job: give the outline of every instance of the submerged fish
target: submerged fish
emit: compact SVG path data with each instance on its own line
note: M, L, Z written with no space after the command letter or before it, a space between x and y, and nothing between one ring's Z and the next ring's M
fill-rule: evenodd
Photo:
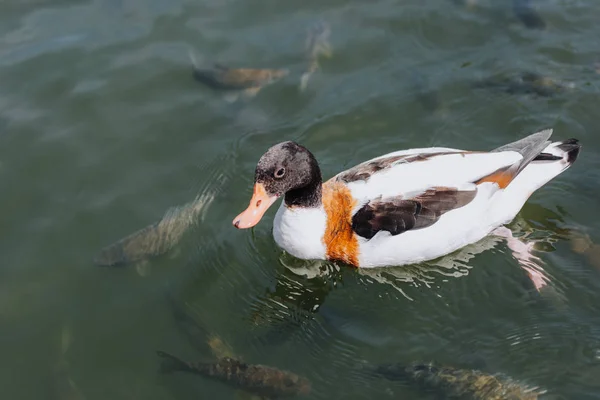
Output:
M262 69L240 68L231 68L215 62L212 67L207 68L203 68L198 65L191 51L189 55L193 65L193 75L196 80L212 88L212 89L236 92L240 92L249 97L255 96L263 87L276 82L289 74L289 69ZM232 99L237 99L237 94L232 94Z
M61 333L60 358L53 368L53 378L54 388L53 395L56 400L85 400L85 397L72 379L69 372L69 364L66 358L66 354L70 346L71 340L71 329L67 326L63 326Z
M545 97L550 97L558 93L574 88L575 84L546 76L533 72L526 71L517 74L496 76L484 80L476 84L475 87L490 88L500 88L511 94L533 94Z
M329 24L323 21L321 21L309 27L307 35L306 46L306 51L308 63L308 68L302 75L300 81L300 90L302 91L306 89L309 80L312 74L318 70L319 66L318 60L320 56L330 58L332 54L331 46L329 40L331 30Z
M214 199L213 194L200 196L194 201L183 206L170 209L161 220L138 231L100 250L99 254L94 259L95 264L102 266L119 266L146 260L163 254L170 250L181 238L186 231L195 221L198 216Z
M202 362L192 363L184 361L173 355L160 351L156 352L162 359L160 370L164 373L168 373L178 371L189 372L221 381L238 389L267 398L278 398L309 394L311 389L310 381L293 373L266 366L254 364L249 364L227 357L221 359L214 363Z
M396 364L388 364L379 366L375 369L375 373L381 375L390 380L398 380L415 383L427 390L432 390L449 399L480 400L535 400L542 394L547 392L536 387L529 387L499 374L492 375L476 370L462 369L446 366L434 366L430 364L421 364L417 363L407 366Z
M534 29L543 29L546 27L546 23L533 7L532 0L513 0L513 11L515 15L527 28Z
M213 354L217 359L230 358L237 358L237 356L235 355L232 347L220 337L214 334L210 334L207 339L207 343L210 349Z
M596 268L600 270L600 245L594 243L588 234L581 232L577 232L572 234L570 239L571 243L571 249L575 252L586 256L590 264Z

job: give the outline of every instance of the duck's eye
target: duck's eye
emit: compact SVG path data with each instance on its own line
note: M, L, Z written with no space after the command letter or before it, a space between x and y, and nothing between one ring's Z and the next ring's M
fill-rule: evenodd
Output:
M280 168L274 173L274 177L277 178L282 178L284 176L285 172L285 168Z

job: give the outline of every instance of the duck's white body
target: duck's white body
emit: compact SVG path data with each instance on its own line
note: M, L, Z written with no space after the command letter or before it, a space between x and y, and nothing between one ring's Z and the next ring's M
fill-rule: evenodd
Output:
M283 201L275 216L273 233L276 243L293 256L303 259L329 259L340 260L362 268L403 265L434 259L480 240L498 227L511 221L518 213L532 193L569 167L576 159L579 149L577 141L547 142L552 130L546 130L492 152L476 152L447 148L422 148L394 152L370 160L335 176L323 184L323 205L319 207L287 207ZM379 230L370 238L356 233L367 224L369 229L376 224L371 215L364 211L365 205L380 203L377 216L382 223L395 229L398 210L394 208L394 204L404 204L401 200L419 199L426 192L433 196L450 188L468 194L470 200L464 205L444 207L443 201L455 201L451 194L438 200L430 197L418 205L416 213L427 211L420 207L443 208L441 216L427 226L410 228L395 234L385 229ZM515 169L524 161L527 165L515 174ZM385 168L377 169L368 166L379 164ZM340 239L335 235L346 235L346 239ZM362 212L361 219L357 220L357 212ZM402 214L398 223L403 225ZM416 221L429 222L427 218Z

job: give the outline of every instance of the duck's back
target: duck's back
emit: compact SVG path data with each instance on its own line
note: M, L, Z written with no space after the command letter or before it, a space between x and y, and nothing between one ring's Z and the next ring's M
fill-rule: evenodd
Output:
M552 131L543 131L490 152L477 152L446 148L414 149L390 153L367 161L338 174L324 184L324 204L328 217L327 229L324 238L329 259L337 259L361 267L374 267L415 263L440 257L483 238L499 226L512 220L532 193L571 165L580 146L572 141L550 143L547 139Z

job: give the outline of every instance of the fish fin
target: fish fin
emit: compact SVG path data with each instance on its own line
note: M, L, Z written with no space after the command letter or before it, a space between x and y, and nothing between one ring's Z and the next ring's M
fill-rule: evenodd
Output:
M177 357L171 354L158 350L156 352L158 356L162 358L161 362L159 366L159 372L164 373L171 373L177 371L186 371L190 369L187 363L183 361Z
M223 340L222 338L217 335L213 334L207 334L207 340L206 342L212 353L217 359L230 358L240 359L234 353L234 352L230 345Z
M303 73L300 79L300 81L299 88L301 92L305 91L308 85L308 82L312 73L310 72L306 72L304 73Z
M170 253L170 254L168 258L170 259L174 259L178 258L181 254L182 253L182 249L179 247Z
M150 264L148 260L142 260L135 264L135 269L139 276L144 277L148 275L150 267Z
M243 94L248 98L252 98L256 96L261 89L261 87L251 87L253 88L248 88L243 90Z
M323 43L319 45L319 53L325 57L328 58L332 58L333 54L332 48L330 44L328 43Z
M569 239L571 244L571 249L575 252L579 254L584 254L588 251L595 246L592 240L588 234L580 232L574 232Z

